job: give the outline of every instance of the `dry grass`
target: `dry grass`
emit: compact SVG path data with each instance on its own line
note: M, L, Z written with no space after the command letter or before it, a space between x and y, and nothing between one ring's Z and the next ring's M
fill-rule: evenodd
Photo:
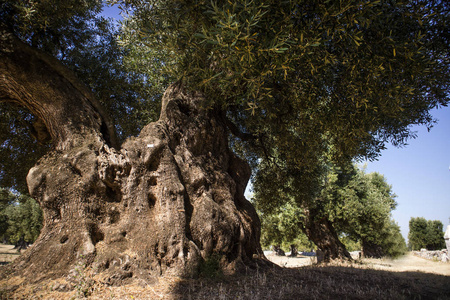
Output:
M17 250L13 249L13 246L11 245L6 245L0 244L0 264L3 264L12 262L16 257L20 256L20 254Z
M294 268L281 268L275 265L248 269L239 274L228 276L217 274L212 278L184 279L176 277L165 277L156 279L153 283L138 281L128 285L117 287L102 283L102 279L87 269L80 271L79 281L70 283L63 279L45 281L38 284L29 284L22 278L14 277L0 281L0 299L145 299L246 299L406 299L450 299L450 264L441 264L407 256L397 261L379 260L366 260L362 262L350 264L334 263L326 265L317 265ZM441 274L436 274L413 271L420 269L425 271L434 270Z
M94 275L87 294L79 293L75 286L72 290L62 291L67 283L63 280L53 280L34 285L27 284L19 278L13 278L0 283L0 294L2 299L77 299L85 297L92 299L239 299L367 299L450 299L450 276L416 272L392 272L370 269L364 264L359 265L339 265L313 266L298 268L281 268L275 267L262 269L258 268L236 275L210 279L183 279L175 277L168 277L160 278L152 285L141 282L119 287L108 286L97 281Z

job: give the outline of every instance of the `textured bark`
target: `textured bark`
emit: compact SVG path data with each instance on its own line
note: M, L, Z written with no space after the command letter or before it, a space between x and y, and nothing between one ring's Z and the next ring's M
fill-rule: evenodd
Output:
M109 284L120 284L133 279L149 280L154 276L167 275L196 276L200 263L213 255L221 258L221 266L226 270L232 271L251 262L254 256L263 257L259 242L260 232L259 219L253 207L243 196L250 173L249 166L229 150L226 127L218 111L202 109L203 96L186 94L179 85L172 85L164 95L160 120L147 125L138 137L128 139L120 149L112 148L113 140L109 125L95 101L66 69L57 62L10 37L1 40L0 87L0 101L11 101L26 107L44 122L56 148L42 158L29 172L27 179L30 195L40 203L44 213L44 226L39 237L30 249L3 271L1 277L11 274L25 276L31 282L48 278L71 277L80 263L95 272L100 280Z
M385 256L385 254L383 248L379 245L363 240L362 243L362 255L367 258L381 258Z
M323 253L323 260L328 263L330 260L339 259L351 260L351 256L344 246L340 241L336 232L333 227L331 222L326 218L316 217L319 215L317 211L313 209L306 209L305 212L304 226L303 230L310 240L314 242Z

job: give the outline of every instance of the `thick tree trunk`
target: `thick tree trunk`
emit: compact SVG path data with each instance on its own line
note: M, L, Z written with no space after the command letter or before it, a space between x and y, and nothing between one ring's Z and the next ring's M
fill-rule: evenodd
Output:
M328 262L331 260L340 259L351 260L351 256L342 243L339 239L337 234L333 227L331 222L326 218L317 216L321 215L314 209L306 209L305 212L304 226L303 229L305 233L311 241L315 243L319 249L323 252L323 261Z
M385 256L385 254L383 249L381 246L368 241L363 240L362 243L362 255L367 258L381 258Z
M160 120L146 126L138 137L127 140L119 151L113 148L111 127L90 95L59 63L8 36L1 41L0 84L0 101L14 102L26 107L44 121L56 147L38 162L29 172L27 179L30 193L40 204L44 213L44 226L39 237L33 246L3 272L0 277L12 274L26 277L30 282L65 276L70 279L77 266L81 264L96 274L98 280L110 284L120 284L133 279L147 280L165 274L196 276L200 263L213 255L220 257L222 267L231 271L251 262L254 256L263 256L259 243L260 231L259 219L253 207L244 197L244 191L250 175L250 167L228 148L226 127L217 111L202 109L202 95L188 95L176 84L165 92Z

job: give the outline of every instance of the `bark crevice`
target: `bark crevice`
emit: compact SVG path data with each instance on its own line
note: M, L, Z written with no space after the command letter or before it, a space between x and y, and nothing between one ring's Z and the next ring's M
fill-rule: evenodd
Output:
M138 137L128 139L119 151L111 147L96 135L85 136L83 142L66 149L54 150L45 156L30 170L27 179L31 195L39 202L44 211L45 224L42 233L29 252L25 253L17 262L8 267L12 273L28 277L33 281L70 275L80 262L96 271L98 279L106 284L117 285L136 279L149 281L153 276L167 275L196 276L203 261L214 255L221 257L221 266L230 273L251 263L254 256L261 257L259 219L253 207L244 197L245 187L250 176L250 167L229 150L226 125L222 123L218 111L202 109L203 98L199 95L186 94L179 86L171 86L164 97L166 111L161 114L160 120L146 126Z

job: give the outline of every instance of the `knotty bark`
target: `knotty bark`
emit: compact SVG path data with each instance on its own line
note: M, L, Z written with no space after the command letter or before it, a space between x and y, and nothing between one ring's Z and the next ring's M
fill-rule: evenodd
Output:
M90 92L66 69L57 61L2 32L0 47L0 101L14 102L27 108L44 123L54 143L54 149L41 159L28 173L27 179L30 195L40 203L44 213L44 224L41 234L32 247L13 263L4 269L0 277L13 275L24 276L31 282L49 278L72 278L77 266L88 268L105 284L121 284L130 280L150 280L155 276L169 274L195 277L201 263L213 255L221 258L221 266L226 270L232 271L251 262L254 256L263 257L259 242L260 224L254 208L243 196L250 174L250 167L229 149L226 127L219 111L203 109L204 98L199 94L188 94L177 84L170 87L163 96L163 107L159 121L147 125L137 137L128 139L120 148L115 143L113 127Z
M340 259L351 260L351 256L344 246L340 241L336 232L333 227L331 222L326 218L320 216L319 212L314 209L306 209L305 212L304 224L303 230L310 240L314 242L323 253L325 263L331 261L329 260Z

